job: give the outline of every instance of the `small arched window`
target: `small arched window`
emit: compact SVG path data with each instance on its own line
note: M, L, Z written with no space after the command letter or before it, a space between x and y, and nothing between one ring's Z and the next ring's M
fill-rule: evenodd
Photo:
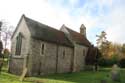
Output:
M65 57L65 49L63 52L63 60Z
M44 44L42 44L42 54L44 54Z
M16 48L15 55L20 55L21 53L22 40L22 34L20 32L16 38Z
M45 44L41 43L40 51L40 55L44 55L45 53L44 54L45 50Z

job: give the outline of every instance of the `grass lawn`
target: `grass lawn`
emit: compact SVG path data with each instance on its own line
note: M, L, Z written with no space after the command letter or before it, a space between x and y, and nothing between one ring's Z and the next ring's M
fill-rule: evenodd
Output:
M100 80L106 79L107 81L107 83L125 83L125 69L122 69L121 72L121 82L112 82L110 78L106 76L109 74L110 70L111 69L104 69L102 70L101 70L97 72L89 71L85 71L77 73L73 73L61 74L57 74L45 76L39 77L29 77L25 78L25 80L23 82L19 81L19 76L14 75L7 73L6 69L5 71L4 69L0 75L0 83L100 83Z

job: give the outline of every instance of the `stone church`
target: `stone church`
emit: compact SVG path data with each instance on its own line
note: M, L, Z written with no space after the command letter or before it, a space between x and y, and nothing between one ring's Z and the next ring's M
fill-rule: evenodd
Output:
M80 33L76 32L64 25L63 24L60 30L59 30L31 19L27 17L24 15L23 14L12 36L11 41L12 39L11 54L9 62L9 72L15 74L19 75L22 74L23 69L26 68L27 68L27 75L29 76L33 76L57 73L77 72L83 70L84 70L87 63L86 59L89 54L89 48L93 46L91 44L88 40L86 36L86 27L82 24L80 28ZM87 61L92 61L93 58L92 58Z

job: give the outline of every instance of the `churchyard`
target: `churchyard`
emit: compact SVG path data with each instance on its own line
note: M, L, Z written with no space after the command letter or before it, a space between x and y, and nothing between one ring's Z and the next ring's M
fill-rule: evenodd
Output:
M25 77L23 81L21 81L19 80L20 76L14 75L7 72L7 67L4 67L2 70L1 74L0 75L0 83L125 83L125 69L120 69L120 78L121 82L118 82L112 81L110 76L111 72L111 68L100 68L100 70L96 72L94 71L83 71L75 73L71 73L59 74L48 75L39 77ZM102 82L105 81L107 82Z
M107 40L106 34L103 30L100 35L97 35L98 39L97 40L97 47L92 45L86 37L86 27L82 24L80 27L80 32L72 31L74 30L67 28L64 24L61 28L60 31L47 26L29 18L24 15L22 15L20 25L18 31L11 37L12 47L11 52L8 52L10 51L6 49L2 52L3 48L2 42L0 42L0 59L1 57L0 64L0 83L125 83L125 44L114 44L110 41ZM87 68L89 65L90 69L88 71ZM31 39L32 37L32 44L29 39ZM21 42L23 41L21 40L26 41L27 38L27 42ZM24 33L29 32L28 35ZM45 34L41 34L42 31ZM46 33L48 36L45 37ZM25 27L23 25L28 25ZM33 33L39 33L37 34L33 35L35 34ZM5 65L2 67L3 63ZM70 72L71 73L66 73L66 72ZM70 38L68 37L73 36ZM30 46L27 48L25 47ZM26 30L27 27L27 32ZM68 31L68 36L67 34ZM99 65L99 70L98 68ZM28 75L29 77L26 76ZM25 23L26 20L26 24Z

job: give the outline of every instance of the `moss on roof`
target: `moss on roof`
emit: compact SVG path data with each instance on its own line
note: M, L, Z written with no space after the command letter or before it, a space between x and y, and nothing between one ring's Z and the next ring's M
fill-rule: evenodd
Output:
M49 26L38 22L31 19L25 16L26 17L24 17L28 27L31 33L31 35L33 38L41 40L55 43L68 46L73 47L73 45L68 39L65 35L64 32L60 31Z

